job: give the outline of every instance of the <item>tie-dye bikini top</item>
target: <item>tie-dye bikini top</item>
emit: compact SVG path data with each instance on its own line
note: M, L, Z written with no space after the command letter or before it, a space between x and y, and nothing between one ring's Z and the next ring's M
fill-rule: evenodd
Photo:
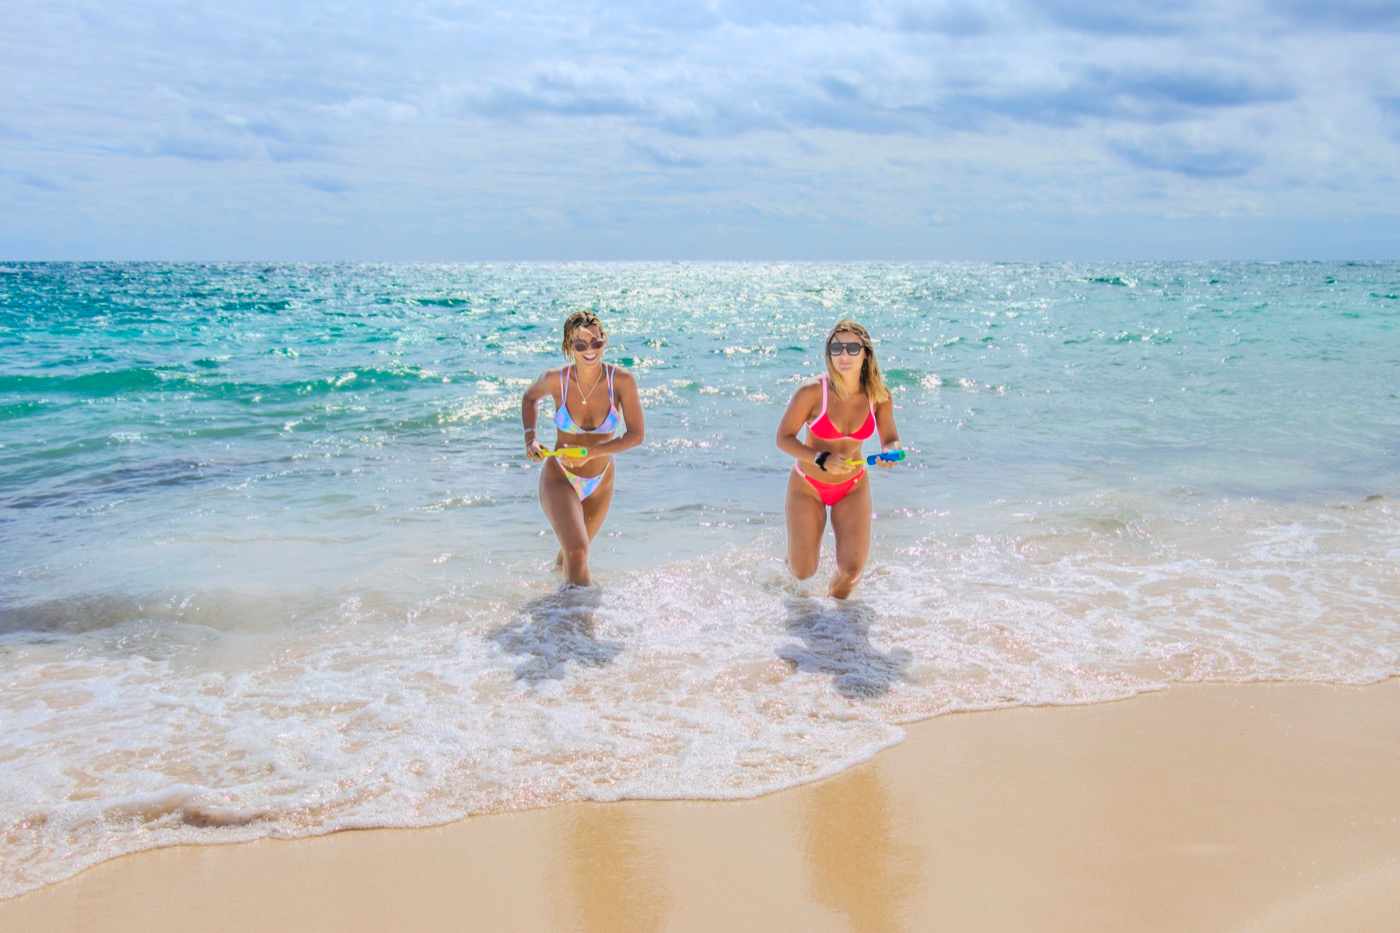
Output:
M619 426L620 416L615 404L613 378L615 367L605 366L608 387L609 409L608 414L599 425L593 428L587 428L580 425L574 420L567 408L567 396L572 366L567 366L561 372L560 378L561 386L561 401L554 414L554 421L558 431L577 434L613 434Z

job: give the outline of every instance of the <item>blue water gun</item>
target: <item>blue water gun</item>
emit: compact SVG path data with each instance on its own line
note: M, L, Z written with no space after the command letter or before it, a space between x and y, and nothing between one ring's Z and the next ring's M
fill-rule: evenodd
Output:
M847 465L853 467L857 467L863 464L874 466L878 461L893 462L900 462L906 459L906 454L904 450L895 450L866 456L863 460L859 459L847 459Z

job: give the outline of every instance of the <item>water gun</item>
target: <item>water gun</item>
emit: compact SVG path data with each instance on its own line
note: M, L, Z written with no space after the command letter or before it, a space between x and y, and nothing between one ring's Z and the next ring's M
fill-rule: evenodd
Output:
M906 453L902 450L896 450L867 456L863 459L846 459L846 464L851 468L867 465L874 466L878 461L893 462L900 462L906 459Z
M541 456L546 457L581 458L588 456L588 448L584 447L566 447L555 450L542 449L540 452Z

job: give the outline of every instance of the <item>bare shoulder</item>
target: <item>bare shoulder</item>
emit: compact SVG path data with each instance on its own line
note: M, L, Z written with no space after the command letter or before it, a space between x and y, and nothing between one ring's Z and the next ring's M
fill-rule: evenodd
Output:
M534 382L528 391L538 394L543 393L552 393L557 386L557 382L561 378L564 367L545 370Z
M789 404L788 409L790 413L799 412L810 414L818 407L821 395L819 381L815 379L804 382L795 390Z
M631 372L619 366L612 366L613 374L613 381L615 386L622 386L628 388L635 389L637 385L636 379Z

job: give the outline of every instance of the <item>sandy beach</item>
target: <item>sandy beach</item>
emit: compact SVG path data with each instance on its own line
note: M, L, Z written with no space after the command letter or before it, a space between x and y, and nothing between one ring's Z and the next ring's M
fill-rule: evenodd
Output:
M0 104L0 252L0 933L880 932L953 933L1400 933L1400 71L1400 3L607 3L227 4L177 4L40 3L6 18Z
M314 839L167 849L116 859L57 885L0 904L0 929L25 931L360 930L1036 930L1287 931L1396 929L1400 895L1400 679L1365 687L1283 684L1186 686L1110 704L947 715L909 727L908 741L835 778L757 799L737 802L653 801L577 805L475 818L431 829L346 832Z

